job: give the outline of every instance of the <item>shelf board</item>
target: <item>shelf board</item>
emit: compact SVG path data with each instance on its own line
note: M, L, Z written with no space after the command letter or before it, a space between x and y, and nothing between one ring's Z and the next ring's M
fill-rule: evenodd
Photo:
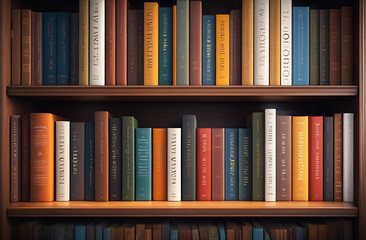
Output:
M297 202L293 201L289 202L260 202L250 201L246 202L240 201L210 201L180 202L154 201L142 202L138 201L132 202L113 202L74 201L72 202L27 202L11 203L7 210L8 217L357 217L358 213L358 209L352 203L336 202Z

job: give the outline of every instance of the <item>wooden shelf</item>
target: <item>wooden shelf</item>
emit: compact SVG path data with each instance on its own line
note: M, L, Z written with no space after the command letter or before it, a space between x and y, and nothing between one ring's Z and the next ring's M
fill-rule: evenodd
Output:
M151 201L147 202L99 202L76 201L72 202L29 202L11 203L7 211L7 217L358 217L358 209L352 203L334 202L253 202L232 201L170 202Z

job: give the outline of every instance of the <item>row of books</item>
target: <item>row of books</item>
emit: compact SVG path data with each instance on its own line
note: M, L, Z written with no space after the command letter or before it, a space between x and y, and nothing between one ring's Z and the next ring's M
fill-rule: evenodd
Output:
M53 239L78 240L108 240L112 239L137 240L235 240L283 240L287 239L300 240L304 240L308 239L313 240L332 240L336 239L343 240L351 240L354 236L353 223L349 220L336 220L322 221L305 220L297 221L289 220L285 221L261 220L240 219L240 220L221 221L203 220L193 221L176 220L124 222L118 220L112 221L77 221L73 222L47 221L38 220L40 221L16 222L13 226L13 239L20 240L25 240L32 236L34 240L42 239L46 240Z
M291 0L242 0L242 10L232 10L230 14L202 15L202 1L178 0L174 7L159 7L158 2L144 2L144 10L127 10L127 0L80 0L79 13L67 13L33 12L28 9L14 9L12 15L12 85L19 85L342 85L353 85L353 8L348 6L331 9L312 9L308 6L304 7L293 6Z
M354 113L336 114L330 117L314 116L276 116L276 109L266 109L265 112L254 112L248 119L248 128L197 128L197 120L195 115L183 115L181 128L138 128L138 122L134 117L110 118L110 114L105 111L95 112L95 123L61 121L57 116L47 113L30 113L30 121L27 116L11 115L11 201L80 201L84 200L107 201L149 201L153 200L168 201L222 200L263 201L289 201L293 200L312 201L337 201L354 202Z

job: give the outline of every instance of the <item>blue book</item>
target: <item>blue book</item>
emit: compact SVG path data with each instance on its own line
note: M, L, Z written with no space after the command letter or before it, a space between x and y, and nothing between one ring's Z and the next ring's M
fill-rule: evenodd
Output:
M173 28L172 7L160 7L159 10L159 85L173 85L173 68L172 64L173 60Z
M57 85L56 76L56 67L57 60L56 55L57 37L56 39L57 25L57 13L43 13L42 26L42 55L43 53L42 60L42 73L43 79L42 81L43 85Z
M94 127L94 123L85 123L85 177L85 200L88 201L94 201L95 197L95 152Z
M202 44L202 52L203 50L202 57L202 85L216 85L216 15L204 15L202 21L203 26L202 27L202 35L203 39Z
M152 132L151 128L136 128L136 188L136 201L152 201Z
M79 64L78 66L79 58L79 13L71 13L70 28L70 81L71 85L79 85Z
M239 183L238 181L239 187L239 201L252 201L252 166L251 162L252 158L252 129L248 128L240 128L239 131Z
M177 56L176 77L177 85L189 85L189 27L189 0L177 0L176 8L177 14L176 13L177 18L176 22L177 26Z
M221 240L225 240L226 238L226 233L225 228L223 223L217 223L219 233L220 239Z
M86 226L84 225L75 225L75 231L74 229L75 236L75 240L86 240Z
M253 236L253 240L263 240L264 238L264 230L262 226L257 222L252 222L253 227L252 232Z
M58 12L57 15L57 58L56 62L57 62L56 66L57 66L56 72L57 80L57 85L70 85L70 13L64 12Z
M170 224L169 220L164 220L161 225L161 230L162 234L161 235L161 240L169 240L170 232Z
M170 229L170 240L178 240L178 232L176 224L174 227L173 225Z
M309 85L309 24L309 7L293 7L293 58L292 56L293 62L293 85Z
M100 222L96 224L95 235L95 239L98 240L103 240L103 230L106 224L105 222Z
M103 226L103 240L110 240L111 236L110 228L109 226L105 226L104 228Z
M302 226L296 225L295 229L296 239L297 240L304 240L304 232L305 230Z
M265 233L264 240L271 240L267 230L265 230Z
M238 164L239 160L238 148L238 132L239 132L237 128L226 128L225 131L225 200L231 200L235 201L239 199L238 194Z

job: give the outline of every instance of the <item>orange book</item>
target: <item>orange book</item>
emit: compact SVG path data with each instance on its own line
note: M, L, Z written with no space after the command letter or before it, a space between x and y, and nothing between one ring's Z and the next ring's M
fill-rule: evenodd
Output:
M292 119L292 143L293 149L292 153L293 163L293 192L293 200L306 201L308 201L308 116L294 116Z
M242 85L253 85L253 0L242 0Z
M162 201L166 201L167 199L167 160L167 136L166 138L167 131L164 127L164 129L158 128L154 128L153 131L153 200Z
M280 74L281 68L281 28L280 30L281 24L281 0L270 0L270 85L281 85L280 82L281 72Z
M176 54L177 52L177 47L176 43L177 39L177 16L176 5L173 5L173 84L175 87L176 83L176 78L177 58L176 60L177 56Z
M230 18L229 14L217 14L216 17L216 85L229 85L230 59L230 46L229 48L230 43L229 39L230 33Z

